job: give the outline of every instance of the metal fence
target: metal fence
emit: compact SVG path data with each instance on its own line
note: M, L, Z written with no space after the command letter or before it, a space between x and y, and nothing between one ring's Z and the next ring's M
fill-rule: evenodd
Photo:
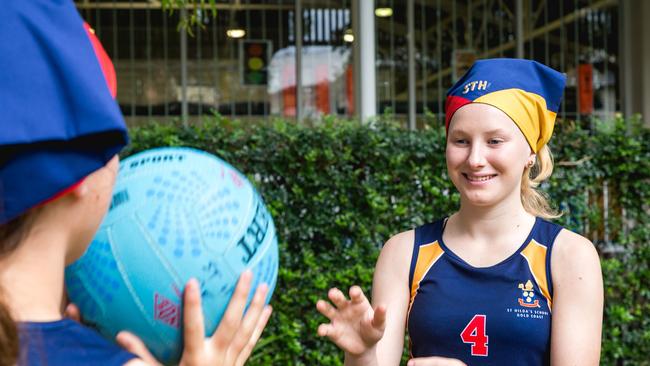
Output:
M285 0L216 2L216 7L198 13L198 24L189 29L189 35L178 27L181 11L163 12L158 2L127 0L78 0L78 10L95 30L115 64L118 77L118 100L129 124L151 119L162 120L188 114L190 118L216 112L238 118L281 116L294 118L299 107L305 112L300 115L315 118L327 114L354 116L352 0ZM399 117L408 114L408 64L413 61L416 70L415 95L417 116L442 114L446 89L477 59L493 57L523 57L537 60L567 74L568 82L560 117L589 121L594 117L608 120L620 107L618 72L619 58L618 40L619 0L579 0L559 1L537 0L376 0L375 38L376 64L361 67L376 67L378 113L393 113ZM409 59L407 4L414 1L413 23L415 52ZM239 38L231 30L241 29L245 34ZM303 71L297 78L297 63Z

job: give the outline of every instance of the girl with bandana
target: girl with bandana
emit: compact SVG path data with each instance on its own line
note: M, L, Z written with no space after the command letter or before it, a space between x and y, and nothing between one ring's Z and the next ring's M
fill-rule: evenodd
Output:
M338 288L328 292L329 302L318 300L317 309L331 321L318 327L318 335L327 337L345 352L345 365L384 366L398 365L402 356L405 332L409 335L410 366L447 365L599 365L603 304L603 287L599 259L593 244L585 238L547 220L559 217L536 187L551 174L553 166L548 146L565 84L565 75L534 61L515 59L479 60L448 92L446 107L446 158L448 174L460 194L460 209L450 216L394 236L382 248L374 274L371 304L358 286L350 287L348 299Z
M103 338L93 330L64 317L64 267L82 255L92 239L108 207L118 167L117 154L128 141L126 126L114 98L116 93L114 68L90 27L84 24L71 1L4 1L0 19L0 189L0 365L121 365L158 364L137 336L124 332L118 334L116 340L123 348ZM247 360L272 311L264 302L267 288L259 286L245 315L244 311L251 283L251 272L245 272L241 277L219 327L211 337L205 339L198 281L190 280L184 289L184 350L181 361L182 365L241 365Z

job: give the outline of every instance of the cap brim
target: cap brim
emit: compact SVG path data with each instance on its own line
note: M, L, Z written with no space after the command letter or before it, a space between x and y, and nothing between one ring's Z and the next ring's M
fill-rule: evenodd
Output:
M126 136L118 136L113 132L73 141L32 145L27 150L18 146L12 149L3 149L4 161L0 161L0 196L5 199L0 201L0 224L7 223L21 214L66 190L73 184L81 180L88 175L104 166L124 146Z

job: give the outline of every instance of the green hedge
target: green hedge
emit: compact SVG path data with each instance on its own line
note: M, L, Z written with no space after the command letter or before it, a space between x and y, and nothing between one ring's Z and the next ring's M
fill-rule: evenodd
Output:
M315 309L316 300L325 296L331 286L345 288L356 283L369 292L376 258L383 243L392 235L450 213L457 209L459 196L447 177L444 154L444 130L431 117L425 130L410 133L384 117L371 126L329 117L314 126L305 127L281 120L247 124L216 116L188 129L174 124L152 124L131 129L132 142L125 155L156 146L190 146L211 152L223 158L248 175L262 193L278 228L281 253L279 279L272 302L276 311L249 364L254 365L341 365L343 356L331 343L316 336L317 325L324 320ZM650 350L650 298L650 230L647 225L650 190L650 130L642 128L638 120L619 120L601 126L593 135L569 122L558 123L552 147L557 165L553 178L543 187L566 214L558 222L593 239L603 239L603 181L607 180L610 205L609 235L613 241L627 250L603 261L606 291L606 303L603 339L602 364L648 365ZM628 223L629 229L623 229L623 212Z

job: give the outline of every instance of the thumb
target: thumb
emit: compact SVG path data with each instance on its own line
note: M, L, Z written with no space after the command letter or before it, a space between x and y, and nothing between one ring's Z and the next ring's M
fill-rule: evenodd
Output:
M135 335L126 331L122 331L117 334L116 339L117 343L129 352L134 354L150 365L162 366L149 351L141 339Z
M361 319L361 323L362 327L369 330L375 328L374 323L373 325L375 313L371 306L368 306L368 307L363 315Z
M71 303L69 303L65 308L64 312L64 316L73 320L80 323L82 322L81 315L79 309L75 304Z
M374 310L374 316L372 319L372 326L377 329L383 331L385 327L386 315L387 311L386 306L382 305L378 305Z

